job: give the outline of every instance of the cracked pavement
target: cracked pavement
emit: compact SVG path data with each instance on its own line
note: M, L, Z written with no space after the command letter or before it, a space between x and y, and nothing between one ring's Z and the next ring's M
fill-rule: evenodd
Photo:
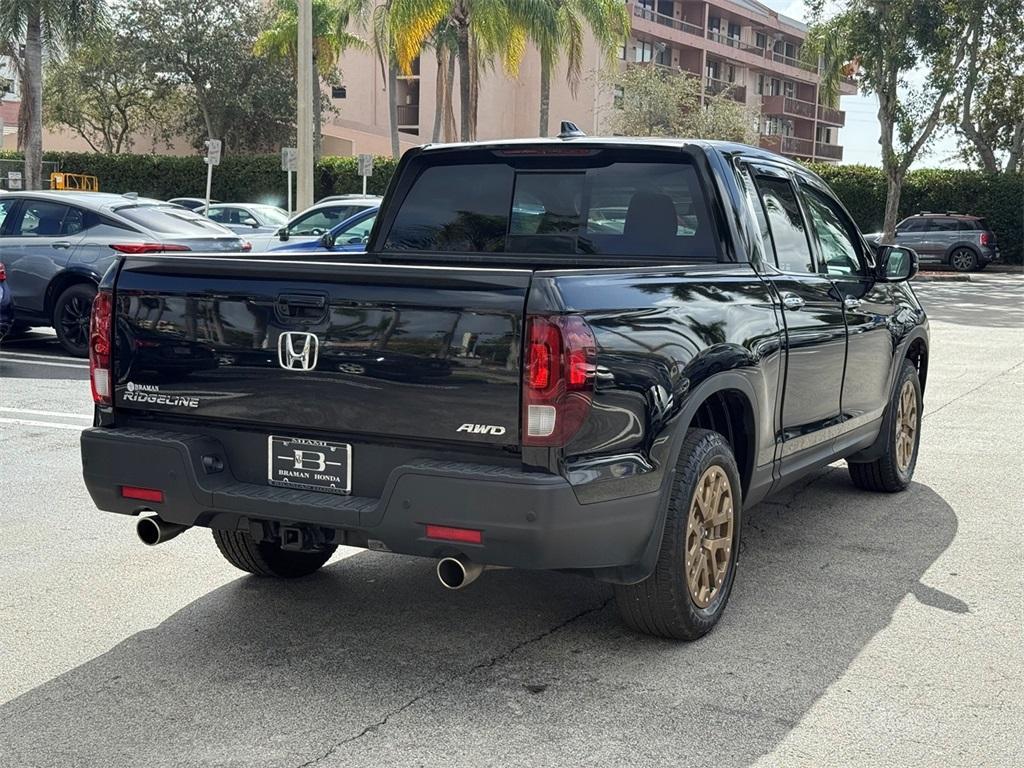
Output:
M609 588L574 576L516 571L489 572L464 592L448 593L437 584L430 561L348 549L311 579L277 584L243 576L222 561L206 531L194 531L153 550L136 543L130 520L95 512L80 479L76 430L90 411L85 369L16 362L54 354L49 336L1 348L36 357L0 356L0 521L0 766L212 766L294 768L301 766L788 766L975 766L1024 764L1024 593L1021 454L1024 422L1024 276L981 274L975 283L927 283L916 288L932 318L933 341L919 465L913 488L894 497L855 491L841 462L746 512L740 569L729 609L713 634L691 645L634 636L619 623Z

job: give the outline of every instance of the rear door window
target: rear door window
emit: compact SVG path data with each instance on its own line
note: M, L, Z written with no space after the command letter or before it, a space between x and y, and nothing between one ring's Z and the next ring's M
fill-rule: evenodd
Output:
M20 218L15 224L11 235L19 237L54 237L75 235L85 230L85 214L81 209L63 204L50 201L28 199L24 201Z
M956 220L947 218L934 218L929 220L928 231L931 232L954 232L958 230L958 223Z
M646 162L609 162L602 151L583 150L550 157L527 152L494 152L496 156L510 155L509 161L432 165L420 171L400 206L384 241L385 250L508 253L582 254L663 257L672 259L718 261L719 248L712 217L695 168L678 152L666 160Z
M211 236L224 235L225 231L221 226L194 212L177 206L131 206L114 209L117 214L151 232L163 235L198 236Z
M781 271L793 273L813 273L817 271L810 245L808 229L802 214L793 183L784 172L757 166L754 174L755 182L769 227L776 258L776 264Z

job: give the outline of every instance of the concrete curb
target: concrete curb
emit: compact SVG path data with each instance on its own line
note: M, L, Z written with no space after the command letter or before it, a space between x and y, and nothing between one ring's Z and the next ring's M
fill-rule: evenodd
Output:
M919 274L913 278L913 282L973 282L972 276L968 274L952 273L932 273L928 274Z

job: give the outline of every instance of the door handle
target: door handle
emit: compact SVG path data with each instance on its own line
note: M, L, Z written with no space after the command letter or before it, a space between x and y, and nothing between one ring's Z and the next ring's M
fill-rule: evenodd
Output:
M861 300L857 298L849 296L846 296L843 301L844 308L848 310L854 310L860 308L861 304Z
M782 301L785 308L791 311L795 311L804 307L805 301L801 296L787 292L782 294Z
M58 241L51 243L51 247L55 249L67 249L71 247L71 243L68 241Z

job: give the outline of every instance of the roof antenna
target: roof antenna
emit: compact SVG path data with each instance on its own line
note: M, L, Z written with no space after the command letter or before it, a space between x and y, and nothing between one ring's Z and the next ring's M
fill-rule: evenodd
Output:
M586 134L578 128L576 124L570 121L566 121L562 120L560 126L560 133L558 134L558 138L562 139L586 137Z

